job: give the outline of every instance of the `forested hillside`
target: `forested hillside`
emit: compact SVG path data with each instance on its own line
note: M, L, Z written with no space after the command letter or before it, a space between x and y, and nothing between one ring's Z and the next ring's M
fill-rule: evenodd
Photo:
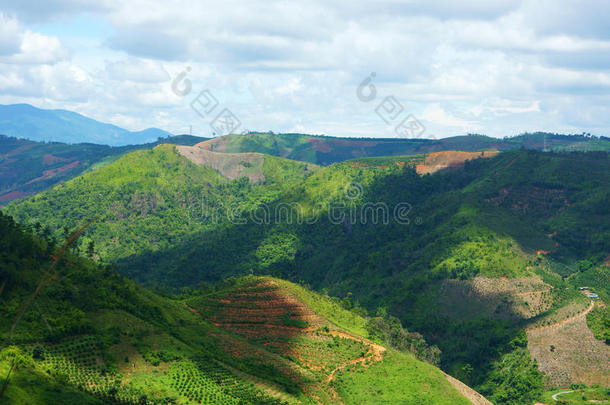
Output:
M139 149L150 149L162 142L180 145L191 145L201 142L203 138L185 135L168 138L149 144L114 147L98 144L86 143L68 144L56 142L39 142L0 135L0 205L47 189L61 182L66 181L87 171L96 169L117 159L124 154Z
M409 329L422 333L428 342L441 348L440 366L461 380L476 387L496 403L530 403L542 389L543 380L529 354L524 329L557 321L588 305L584 296L575 289L578 273L603 267L610 249L609 191L610 160L606 152L545 153L521 150L506 152L492 158L467 161L462 168L421 176L409 165L375 165L367 167L345 162L305 172L300 164L281 166L285 182L250 182L245 178L229 180L208 167L197 166L174 151L170 145L147 152L137 152L106 167L8 208L18 219L49 226L55 235L62 222L72 227L92 215L104 218L85 232L79 247L101 261L116 263L120 271L148 285L171 290L242 274L270 274L290 280L302 281L343 299L346 306L370 313L391 313Z
M285 281L251 277L229 280L206 289L188 292L179 297L162 297L146 290L110 269L62 249L63 243L40 231L34 237L29 229L0 214L0 265L2 281L0 288L0 372L3 377L0 392L0 404L31 405L55 403L68 405L101 404L280 404L334 403L354 397L370 403L378 400L404 403L465 404L469 403L434 366L415 359L408 349L425 359L428 350L424 340L411 338L398 326L392 327L402 335L402 352L384 345L384 333L369 334L367 327L372 321L344 308L336 301ZM254 312L236 312L241 303L259 303L267 321L262 324ZM388 321L377 317L374 331L383 331ZM362 391L363 384L374 384L378 389ZM257 328L265 328L265 335L253 334ZM401 378L386 379L388 373ZM470 397L478 394L467 390Z

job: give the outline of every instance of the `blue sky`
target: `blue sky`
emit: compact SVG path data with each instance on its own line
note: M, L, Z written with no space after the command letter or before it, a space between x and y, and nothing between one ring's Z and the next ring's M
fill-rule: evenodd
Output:
M426 128L423 137L441 137L475 132L500 137L538 130L567 133L587 132L608 136L610 127L610 32L606 19L610 12L610 2L561 0L488 1L482 0L458 2L446 0L412 1L381 0L374 3L355 0L293 2L265 0L238 1L50 0L0 0L0 104L27 102L42 108L65 108L133 130L154 126L176 133L212 134L211 116L201 117L189 106L201 91L208 90L223 108L228 108L241 122L239 130L267 130L349 136L395 137L395 122L386 123L375 111L387 96L400 104L403 116L414 115ZM365 103L356 94L359 85L374 72L375 99ZM187 68L192 91L182 96L172 90L172 81Z

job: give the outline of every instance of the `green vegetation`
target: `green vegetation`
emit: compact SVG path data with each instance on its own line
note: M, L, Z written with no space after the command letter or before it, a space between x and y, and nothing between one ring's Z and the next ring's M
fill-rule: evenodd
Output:
M444 279L468 280L478 276L498 278L540 277L550 286L548 310L538 316L563 315L559 308L586 298L575 290L576 280L603 283L604 278L595 272L610 251L610 219L609 210L610 158L606 152L545 153L523 150L506 152L494 158L468 161L463 169L418 176L410 166L357 167L348 162L335 164L283 183L253 184L243 179L228 181L212 170L196 166L164 146L150 152L138 152L38 196L7 207L21 220L57 229L64 223L74 224L90 215L104 215L104 220L88 229L79 246L85 252L89 241L95 241L95 252L103 262L115 262L121 272L162 290L173 291L242 274L270 275L301 282L338 299L313 303L333 321L362 335L370 331L366 324L330 309L333 302L356 312L375 314L381 306L410 331L418 331L429 344L439 347L441 368L485 393L497 393L496 403L527 403L540 391L541 381L535 367L523 354L522 327L539 319L506 319L501 313L464 320L445 315L438 301ZM205 215L194 217L175 195L202 194ZM390 342L393 329L391 324L378 328L376 339ZM369 207L382 202L390 213L387 223ZM499 377L510 371L519 383L514 391ZM266 221L257 220L288 205L294 209L281 217L268 216ZM396 221L396 207L403 207L408 213Z
M334 385L327 382L328 374L349 364L353 372L361 372L365 367L351 362L367 353L367 345L356 336L335 336L333 324L293 298L297 295L326 303L320 307L343 313L336 319L347 320L346 325L362 325L367 321L330 300L289 282L268 278L248 277L227 280L216 285L184 292L182 297L161 296L144 289L116 273L108 266L96 264L71 252L61 256L52 237L40 230L35 237L30 228L16 223L9 217L0 214L0 267L2 274L0 313L0 374L7 387L0 397L0 404L204 404L258 404L313 403L312 392L324 403L334 403ZM368 376L382 389L392 393L403 404L407 398L431 395L457 404L464 399L444 380L439 370L403 354L393 353L388 366L404 373L426 371L413 377L414 383L409 392L400 393L401 381L397 378L387 381L381 376ZM35 289L46 270L54 261L51 255L60 255L56 265L57 277L41 290L11 336L9 332L20 307ZM275 308L276 319L269 308L261 308L266 320L274 322L267 333L247 334L257 323L256 318L239 321L242 311L235 312L238 296L250 310L265 304ZM357 389L348 380L337 383L337 388L349 392ZM282 335L283 326L295 330L305 330L301 335ZM302 320L299 311L306 311L312 323ZM344 370L341 378L350 379L351 371ZM308 332L312 324L325 326ZM371 361L386 363L383 357ZM374 398L363 396L369 404ZM312 367L323 363L323 368Z
M57 254L52 240L31 236L24 227L13 222L11 218L1 215L0 220L0 266L2 270L0 334L3 344L0 354L0 368L5 379L10 367L14 367L1 403L47 404L56 399L65 404L97 403L136 404L167 404L181 400L187 403L218 403L218 398L230 397L234 403L280 403L220 366L219 362L263 376L272 370L237 360L219 347L217 341L207 334L215 327L188 311L179 301L158 296L136 285L105 266L99 266L70 253L58 262L56 280L43 288L11 336L9 332L20 307L34 290L50 262L50 253ZM198 378L192 387L184 388L179 377L184 364L191 364L190 376L198 369ZM28 386L36 386L35 390L27 390Z
M604 340L606 344L610 344L610 308L607 307L603 308L597 308L595 309L587 315L587 323L589 327L593 333L596 339Z
M576 386L571 388L568 390L554 390L545 392L543 396L545 403L551 404L553 403L559 405L582 405L594 403L602 405L606 405L610 404L610 389L597 386L589 387ZM557 398L557 402L552 399L552 395L567 391L575 391L560 395Z
M439 370L427 364L418 362L406 355L395 351L390 351L385 355L383 363L373 364L365 369L350 369L350 367L340 371L333 384L346 403L353 404L425 404L436 405L471 404L466 398L455 398L454 389L448 386L446 378Z
M503 355L500 359L494 362L492 371L489 376L489 381L488 385L483 385L481 391L488 399L494 403L519 404L531 404L540 398L543 390L543 376L538 370L536 363L530 359L530 354L525 347L527 343L523 333L522 337L512 343L516 348L512 351Z
M366 163L381 161L381 165L387 163L386 156L417 155L431 152L448 150L477 151L494 149L504 151L522 148L541 150L564 151L610 151L610 139L606 137L593 137L582 135L566 135L537 132L501 139L480 135L456 136L437 140L421 139L340 138L325 136L301 134L282 134L253 132L246 135L231 134L208 141L209 150L234 153L257 152L325 165L356 158L375 157Z
M119 147L114 147L89 143L69 144L54 142L37 142L0 135L0 205L19 198L45 190L59 183L70 179L89 171L98 169L119 158L123 154L139 149L151 149L162 141L148 144ZM185 135L162 139L164 143L180 145L191 145L206 139Z

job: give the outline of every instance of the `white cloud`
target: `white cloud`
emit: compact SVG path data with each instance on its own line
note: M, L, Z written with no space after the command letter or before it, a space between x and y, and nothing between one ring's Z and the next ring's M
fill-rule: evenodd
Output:
M353 0L296 2L267 0L211 2L130 0L104 0L95 3L82 0L49 0L37 8L35 1L0 2L0 58L0 91L7 93L1 99L63 106L134 129L155 125L184 133L191 124L205 135L210 126L190 109L189 103L200 90L210 89L221 104L235 112L247 129L303 130L334 135L392 136L392 130L374 114L375 105L384 97L392 94L435 133L442 136L474 131L506 136L525 130L610 130L605 116L610 116L610 105L604 96L610 94L610 37L605 18L610 10L600 2L514 0L420 1L384 0L374 3ZM80 18L84 15L101 20L110 27L105 37L86 39L92 46L65 49L62 38L79 34L63 32L59 22ZM379 99L368 104L357 100L354 89L373 71ZM192 93L182 99L171 91L170 82L189 65ZM590 113L574 114L574 108Z
M110 80L128 81L144 83L154 83L167 82L170 78L168 73L160 62L152 60L133 58L117 61L108 61L105 68Z
M67 51L63 49L59 38L42 34L28 30L24 30L20 23L16 19L7 17L0 9L0 63L5 63L14 65L54 63L66 58L68 55Z
M446 112L439 104L433 104L426 107L419 117L423 120L427 121L430 123L443 127L456 128L463 132L471 130L481 129L479 125L476 121L469 121Z
M21 36L21 30L18 21L13 18L9 18L0 12L0 56L11 55L19 51L22 39Z

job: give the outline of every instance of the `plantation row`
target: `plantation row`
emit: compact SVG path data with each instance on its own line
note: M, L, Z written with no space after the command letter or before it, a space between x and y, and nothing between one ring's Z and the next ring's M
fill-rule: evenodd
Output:
M57 345L36 345L31 348L32 356L47 373L62 378L76 389L87 392L109 404L127 405L144 404L160 405L182 403L215 404L258 404L281 405L281 401L272 398L258 390L253 384L240 379L211 359L200 357L195 363L191 361L181 361L170 364L169 371L163 378L169 387L176 391L175 397L157 398L150 398L121 384L122 375L112 371L102 360L101 344L95 337L87 336L67 339ZM183 400L178 400L179 395Z
M202 404L261 404L278 405L282 402L265 395L251 383L243 381L209 358L202 357L196 360L196 364L190 361L183 361L172 364L168 373L169 385L173 388L182 396L187 398L191 401Z

